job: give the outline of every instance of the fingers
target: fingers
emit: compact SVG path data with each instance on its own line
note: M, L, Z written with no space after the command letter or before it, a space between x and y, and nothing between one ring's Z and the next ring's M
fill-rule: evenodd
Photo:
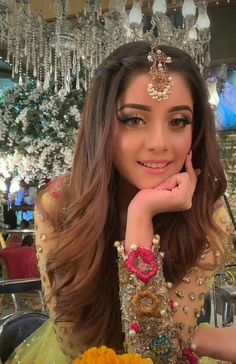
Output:
M181 183L183 182L183 171L181 174L181 172L170 177L154 189L157 190L167 190L171 191ZM201 171L199 168L195 169L193 167L191 157L192 157L192 153L190 150L190 152L187 156L185 162L185 166L186 172L189 176L191 185L195 186L197 177L200 175Z
M201 173L201 170L199 169L195 169L195 174L197 178Z
M201 170L197 168L198 169L194 169L192 163L192 151L190 151L186 158L185 163L185 167L186 171L189 175L191 180L195 180L197 176L198 178L199 174L200 176Z
M177 181L176 176L172 176L162 183L157 187L156 186L155 190L171 190L177 186Z

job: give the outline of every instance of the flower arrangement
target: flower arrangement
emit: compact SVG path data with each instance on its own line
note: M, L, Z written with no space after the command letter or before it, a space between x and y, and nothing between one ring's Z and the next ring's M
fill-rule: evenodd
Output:
M50 179L64 173L70 169L75 139L79 127L80 119L80 113L82 108L84 97L84 89L78 91L74 88L68 94L62 89L56 94L52 85L46 90L42 89L36 89L35 83L31 82L24 88L19 86L14 89L8 90L5 95L0 101L0 165L4 167L12 177L23 179L27 182L42 182L45 178Z
M74 360L73 364L153 364L152 360L150 359L145 359L140 356L141 355L135 354L125 354L119 355L115 353L115 351L105 346L102 346L98 348L94 347L86 351L83 355L81 359L78 359Z

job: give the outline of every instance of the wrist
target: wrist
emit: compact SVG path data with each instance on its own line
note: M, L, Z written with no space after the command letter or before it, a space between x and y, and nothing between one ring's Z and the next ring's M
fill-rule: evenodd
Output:
M151 248L153 236L154 235L152 219L151 217L144 216L143 213L139 215L139 212L132 209L128 209L127 216L127 221L125 239L125 249L129 251L131 245L136 244L137 246L141 246L147 248Z

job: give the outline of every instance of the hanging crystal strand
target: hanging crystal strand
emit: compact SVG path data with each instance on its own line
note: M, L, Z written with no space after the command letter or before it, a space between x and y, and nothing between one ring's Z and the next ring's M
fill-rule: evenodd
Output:
M62 8L63 14L66 18L67 17L70 9L70 4L68 3L71 3L67 0L61 0L62 4Z
M84 87L86 92L88 90L87 85L87 75L88 71L86 67L84 69Z
M42 18L40 22L39 33L39 50L40 58L43 58L44 50L44 45L43 32L44 28L43 21Z
M19 16L20 16L18 12L17 11L16 22L16 30L15 28L16 35L15 33L16 38L15 55L15 74L18 74L19 70L19 62L20 54L19 56L20 48L20 31L19 20Z
M13 57L12 64L12 79L16 78L15 77L15 68L14 59Z
M4 39L4 29L2 25L1 30L1 47L2 47Z
M64 77L64 88L66 91L67 92L68 92L67 87L68 71L68 56L64 56L65 60L65 64Z
M76 74L76 52L77 51L73 50L72 59L72 75L75 76Z
M26 64L25 79L25 87L27 85L28 81L29 66L29 58L30 60L29 55L27 55L26 60Z
M44 78L43 89L46 90L49 88L50 76L49 58L49 46L47 43L45 46L44 63Z
M48 52L47 44L46 43L44 52L43 65L43 81L44 79L43 85L43 89L46 90L47 88L47 78L46 80L47 74L47 64L48 56L47 52Z
M61 60L60 64L61 68L61 81L62 89L64 89L65 85L65 79L64 81L65 77L65 63L64 65L65 60L61 58L60 60Z
M27 57L29 48L30 37L31 21L31 11L30 6L28 3L27 11L27 15L25 24L24 29L24 56Z
M91 68L90 66L91 72L91 77L93 77L94 67L94 59L93 54L91 51L90 58L90 62Z
M71 58L70 54L67 55L66 68L65 85L65 89L67 93L70 93L71 76Z
M96 59L95 64L95 68L97 68L100 63L100 49L101 45L99 40L98 42L97 47L98 48L96 53L95 54L95 61Z
M103 59L102 54L102 45L100 41L99 45L99 49L98 53L99 59L99 65L102 61L102 57Z
M10 60L11 49L10 34L10 29L12 28L8 27L7 32L7 52L6 61L9 62ZM7 8L6 15L6 21L8 24L9 20L8 18L9 18L8 10Z
M51 75L53 74L53 54L52 49L48 43L49 55L49 70L50 77L51 79Z
M24 56L27 57L28 57L29 50L30 34L31 22L29 17L28 16L25 28L25 32L24 37L25 41L24 48Z
M91 39L89 43L89 40L86 39L87 38L85 34L85 63L86 62L88 62L87 67L90 68L91 66L89 62L90 62L90 54L92 50L94 47L92 40Z
M38 62L36 61L37 66L36 70L37 84L37 88L40 89L42 88L42 70L40 61L38 58Z
M20 57L19 62L19 86L23 86L22 71L22 60Z
M36 52L35 35L35 30L33 27L32 32L32 58L33 72L33 76L36 77L37 77L37 67L36 56Z
M58 90L58 73L57 66L57 62L56 49L54 52L54 92L56 93Z
M56 54L58 58L61 57L61 36L60 38L61 31L63 14L63 10L61 0L57 0L56 7L56 23L55 27L56 43Z
M80 52L76 51L76 60L77 58L76 67L76 90L79 90L80 88L80 80L79 76L80 70L80 58L79 53Z

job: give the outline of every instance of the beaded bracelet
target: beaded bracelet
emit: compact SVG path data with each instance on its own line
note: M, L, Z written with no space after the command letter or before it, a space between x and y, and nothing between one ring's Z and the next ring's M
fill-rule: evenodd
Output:
M125 333L125 351L132 353L137 353L141 355L152 359L153 363L164 364L176 364L178 360L182 355L183 344L181 338L181 328L180 324L174 323L173 316L175 308L175 304L169 299L168 289L172 287L171 283L165 281L163 273L162 264L164 253L159 251L160 247L160 239L159 235L155 235L151 249L142 248L135 245L131 245L131 250L126 254L123 243L116 241L115 245L118 251L118 257L120 285L120 293L121 309L123 329Z

